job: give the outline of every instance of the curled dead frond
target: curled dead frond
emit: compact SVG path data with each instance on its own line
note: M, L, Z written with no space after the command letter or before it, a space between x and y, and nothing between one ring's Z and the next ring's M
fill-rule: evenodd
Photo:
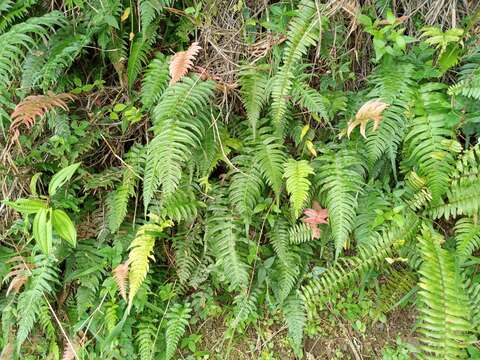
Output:
M179 81L182 77L186 75L193 66L193 62L198 54L201 48L197 42L193 42L190 46L186 51L177 52L172 58L169 69L171 78L170 85L174 84Z
M19 135L19 127L24 124L27 128L31 128L34 124L37 117L42 117L47 112L56 107L58 107L66 111L68 111L67 101L74 100L74 96L68 93L54 94L50 92L46 95L31 95L22 100L15 108L11 115L12 121L10 127L10 132L13 139L17 139Z
M389 105L378 99L374 99L367 102L360 108L356 114L354 119L349 122L347 130L347 136L350 137L351 132L360 124L360 132L363 137L366 138L366 125L369 120L374 120L373 130L375 131L379 126L382 119L382 113Z
M128 262L124 262L116 267L113 271L113 276L116 283L119 289L121 295L124 300L127 300L127 296L126 289L127 285L128 269Z

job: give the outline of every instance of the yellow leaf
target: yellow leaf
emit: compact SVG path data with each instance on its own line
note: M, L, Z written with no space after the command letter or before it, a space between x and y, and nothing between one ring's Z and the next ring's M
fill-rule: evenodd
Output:
M304 137L307 133L310 128L309 124L306 124L302 129L300 137L300 140L303 140Z
M317 153L313 144L310 140L307 140L306 143L307 148L312 155L316 157L317 155Z
M130 14L131 10L130 6L129 8L128 6L123 13L120 19L122 23L123 22L126 21L128 18Z

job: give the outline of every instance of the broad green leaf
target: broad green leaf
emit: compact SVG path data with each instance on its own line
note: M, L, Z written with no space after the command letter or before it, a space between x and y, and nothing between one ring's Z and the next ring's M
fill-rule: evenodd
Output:
M30 184L30 191L32 195L37 196L37 193L36 188L38 180L42 174L43 173L39 173L41 172L34 174L31 179Z
M38 199L32 199L22 198L15 201L4 201L5 205L6 204L15 210L19 212L27 215L37 213L41 209L46 209L47 205L46 201Z
M51 252L52 244L52 228L51 213L51 209L41 208L37 213L34 219L33 224L33 236L37 242L41 249L45 254L49 254Z
M80 165L80 163L75 163L61 170L53 176L49 184L49 187L48 192L50 196L53 196L59 188L69 180Z
M77 236L76 229L72 221L68 215L64 211L59 209L52 210L52 220L53 228L60 237L65 240L73 246L76 247L76 240Z

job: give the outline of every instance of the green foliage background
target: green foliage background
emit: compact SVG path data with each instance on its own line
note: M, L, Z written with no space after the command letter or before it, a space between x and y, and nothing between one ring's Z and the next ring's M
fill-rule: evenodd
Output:
M477 23L480 10L467 2L431 13L437 2L406 1L293 1L283 2L137 0L73 0L42 2L35 0L0 0L0 178L3 201L0 207L1 359L203 359L213 355L196 348L199 336L195 331L207 318L216 317L227 327L222 340L229 344L218 358L235 358L230 346L236 335L250 328L258 330L265 318L284 325L291 358L303 358L304 333L330 304L335 304L350 288L377 289L379 313L386 315L402 301L416 305L418 343L411 357L430 359L468 359L478 339L480 322L480 283L478 277L480 182L480 149L477 144L480 107L480 49ZM377 130L369 120L364 138L357 128L347 137L347 126L369 99L386 104ZM185 50L196 40L202 48L187 76L171 85L169 67L173 54ZM328 224L320 224L320 237L304 221L303 211L317 203L328 211Z

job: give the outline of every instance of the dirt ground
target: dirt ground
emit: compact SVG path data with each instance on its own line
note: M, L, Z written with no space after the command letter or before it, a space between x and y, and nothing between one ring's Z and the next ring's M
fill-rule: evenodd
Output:
M306 338L304 342L304 360L323 360L338 359L353 360L382 359L382 350L387 346L394 346L398 338L409 343L415 343L413 331L415 323L415 314L412 308L405 309L398 309L389 314L385 323L378 322L374 324L369 324L363 333L359 333L346 321L342 320L334 321L326 314L325 319L320 320L320 333L312 337ZM221 319L207 320L200 328L193 331L202 335L202 339L197 346L207 357L189 357L184 354L183 359L195 359L272 360L292 360L297 359L288 343L286 327L275 324L268 326L249 327L244 333L236 333L231 341L224 337L226 328Z

